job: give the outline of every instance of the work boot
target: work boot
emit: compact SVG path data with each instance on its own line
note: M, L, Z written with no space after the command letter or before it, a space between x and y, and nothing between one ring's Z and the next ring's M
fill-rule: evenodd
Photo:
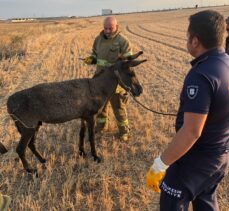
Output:
M95 129L95 133L104 133L108 131L108 124L106 123L97 123Z
M128 141L129 139L129 130L128 126L119 126L119 139L122 141Z
M11 197L6 195L2 195L0 192L0 210L3 211L8 211L9 210L9 206L11 201Z

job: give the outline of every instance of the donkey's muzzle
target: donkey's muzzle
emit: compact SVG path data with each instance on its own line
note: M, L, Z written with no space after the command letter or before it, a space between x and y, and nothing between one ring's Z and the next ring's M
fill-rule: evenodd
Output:
M141 85L135 85L133 89L132 88L132 92L133 96L138 97L136 96L140 96L140 95L143 91L143 89Z

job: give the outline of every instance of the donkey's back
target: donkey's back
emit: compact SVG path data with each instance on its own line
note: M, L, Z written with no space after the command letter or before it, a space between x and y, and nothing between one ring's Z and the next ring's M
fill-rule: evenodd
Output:
M29 127L35 127L39 121L50 123L59 123L68 121L77 118L81 117L84 111L88 104L88 97L89 93L88 86L88 79L74 79L76 80L64 81L65 82L46 83L40 84L30 88L15 93L9 97L7 103L7 107L9 114L23 122L23 123Z

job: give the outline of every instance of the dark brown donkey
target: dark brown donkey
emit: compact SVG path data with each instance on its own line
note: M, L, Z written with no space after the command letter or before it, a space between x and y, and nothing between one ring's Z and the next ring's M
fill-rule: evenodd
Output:
M80 132L80 139L79 150L81 155L85 155L83 143L85 128L84 120L86 121L88 129L92 155L95 161L100 162L101 159L97 155L95 147L94 138L95 134L94 129L96 116L110 97L115 91L118 84L130 92L135 96L139 96L142 92L142 88L138 81L136 76L131 67L137 66L147 60L134 60L143 52L139 52L125 60L118 61L113 65L105 69L97 76L91 79L85 78L66 81L61 82L47 83L40 84L30 88L17 92L10 96L7 102L8 113L11 115L21 136L19 143L16 150L26 171L31 173L36 172L36 169L31 167L25 156L27 145L41 163L45 163L46 161L36 148L35 143L36 135L42 122L49 123L61 123L75 119L81 118L82 122Z

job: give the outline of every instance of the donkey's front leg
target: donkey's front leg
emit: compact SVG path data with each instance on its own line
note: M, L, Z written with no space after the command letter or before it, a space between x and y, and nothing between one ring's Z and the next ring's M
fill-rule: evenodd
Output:
M99 162L97 163L101 162L101 158L98 156L97 155L95 147L95 123L96 115L93 116L87 120L88 132L89 140L91 148L91 153L94 158L94 161Z
M80 136L79 147L79 152L80 156L86 157L86 154L84 148L84 142L85 132L86 128L85 123L83 119L81 119L81 126L79 136Z

